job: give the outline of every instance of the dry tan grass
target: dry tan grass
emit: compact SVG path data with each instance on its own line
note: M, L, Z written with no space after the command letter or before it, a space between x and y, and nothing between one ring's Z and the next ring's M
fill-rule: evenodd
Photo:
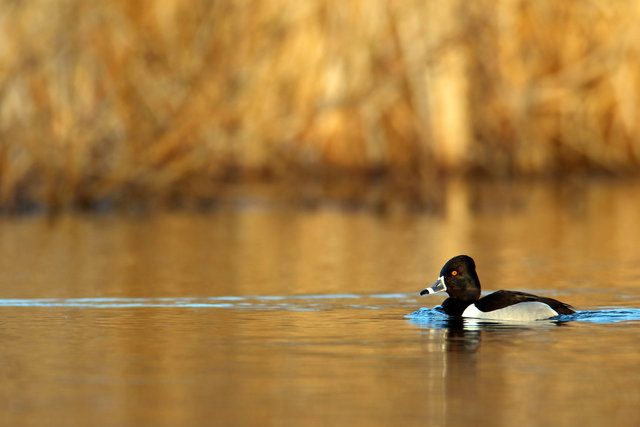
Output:
M210 198L228 176L296 176L307 173L383 171L421 183L435 170L480 171L494 175L539 174L598 169L613 172L637 172L640 161L640 25L640 4L621 0L577 2L497 0L447 1L314 0L295 2L281 0L239 1L90 2L78 0L0 1L0 206L15 206L33 201L52 207L133 198L170 200L175 197Z

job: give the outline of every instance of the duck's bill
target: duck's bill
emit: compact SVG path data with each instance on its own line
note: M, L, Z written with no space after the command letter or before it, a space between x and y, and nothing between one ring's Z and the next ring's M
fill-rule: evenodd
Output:
M440 276L436 282L431 286L427 288L422 290L419 295L432 294L440 292L443 292L447 290L447 288L444 281L444 277Z

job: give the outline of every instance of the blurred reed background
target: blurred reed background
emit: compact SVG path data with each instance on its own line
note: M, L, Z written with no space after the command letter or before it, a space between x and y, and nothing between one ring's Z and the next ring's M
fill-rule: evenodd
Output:
M640 170L640 2L621 0L578 2L498 0L450 1L307 0L162 1L0 0L0 205L6 210L32 204L48 207L93 206L104 201L119 203L137 199L163 201L215 198L229 182L238 180L299 182L300 178L323 181L332 177L358 177L363 185L382 176L425 188L437 176L455 174L505 177L600 171L615 174L634 174Z

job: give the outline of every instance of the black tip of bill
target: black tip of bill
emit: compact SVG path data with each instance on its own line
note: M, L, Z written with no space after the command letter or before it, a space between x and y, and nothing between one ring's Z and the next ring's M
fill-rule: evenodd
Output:
M447 289L446 285L444 281L444 277L440 276L438 279L433 285L427 288L423 289L420 293L421 296L427 294L432 294L446 291Z

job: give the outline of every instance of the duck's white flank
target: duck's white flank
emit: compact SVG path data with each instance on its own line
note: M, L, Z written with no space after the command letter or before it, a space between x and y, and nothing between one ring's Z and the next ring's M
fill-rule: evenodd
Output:
M488 312L483 312L476 308L474 304L469 305L462 314L463 317L486 319L524 321L546 319L559 315L558 313L546 304L541 302L522 302L504 308Z

